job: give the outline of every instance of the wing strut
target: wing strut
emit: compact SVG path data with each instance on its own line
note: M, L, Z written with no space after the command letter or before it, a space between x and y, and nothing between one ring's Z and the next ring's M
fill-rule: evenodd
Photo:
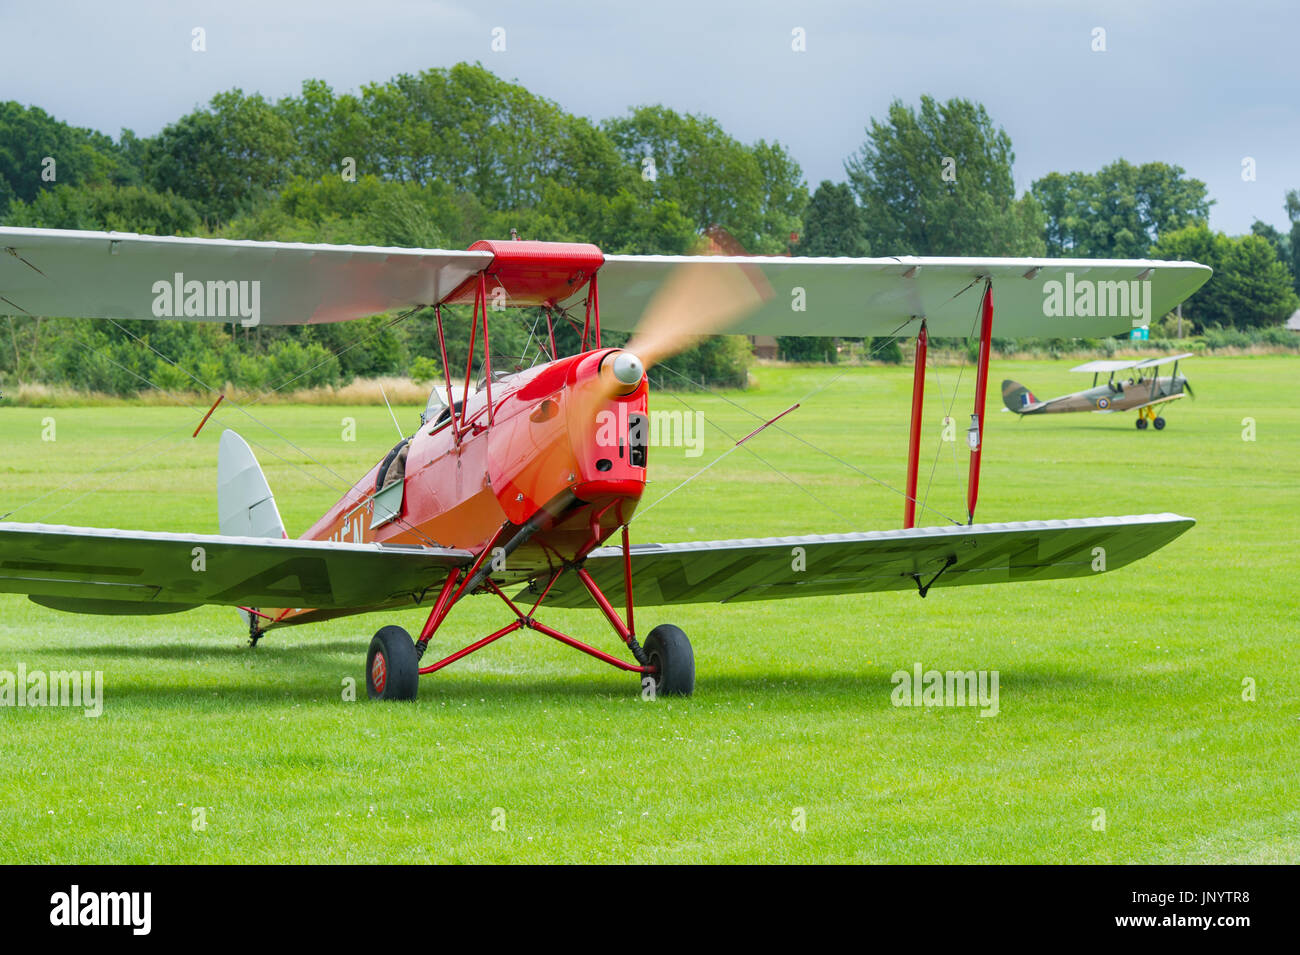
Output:
M440 352L446 380L446 388L448 411L455 444L459 447L461 440L462 423L459 419L454 394L450 368L447 357L441 308L440 303L435 306L435 312ZM462 401L461 408L463 414L465 405Z
M971 448L967 498L968 512L968 523L972 524L978 496L985 406L992 332L993 306L992 283L990 278L986 283L982 305L980 345L974 407L968 438Z
M927 322L923 319L918 333L915 358L910 429L908 467L903 528L908 529L915 526L916 499L925 379L925 367L928 342Z
M957 558L955 554L949 554L946 559L944 564L934 575L928 583L923 583L919 575L915 573L910 575L917 585L919 596L924 599L926 597L929 590L943 574L947 569L957 562Z

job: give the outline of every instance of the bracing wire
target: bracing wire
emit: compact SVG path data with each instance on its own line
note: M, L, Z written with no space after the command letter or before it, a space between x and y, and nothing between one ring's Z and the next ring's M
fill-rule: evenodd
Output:
M956 380L948 404L945 418L952 419L952 413L960 386L966 363L967 355L966 348L963 348ZM937 446L927 482L926 489L922 499L927 501L937 468L937 464L943 445L942 439ZM982 301L977 304L976 314L972 323L971 330L965 340L968 344L975 331L979 321L979 309L982 305ZM956 442L953 441L953 461L956 478L960 479L960 470L957 460ZM959 524L964 522L953 521Z
M773 425L773 428L803 444L813 450L831 459L882 487L905 498L907 497L906 492L856 466L837 455L817 445L791 430L780 425ZM765 419L759 414L721 393L708 388L664 364L661 369L675 375L695 388L706 392L744 413L761 421ZM868 361L874 357L905 327L915 319L909 318L894 329L888 336L884 336L881 344L872 349L867 356ZM828 382L810 391L799 403L802 404L812 397L830 387L849 373L845 371ZM923 502L917 501L921 507L957 525L964 523ZM764 462L780 475L798 486L793 480L765 461ZM666 494L638 513L643 513L663 499ZM839 516L844 516L823 502L822 503ZM689 483L697 475L693 475L681 484ZM680 485L667 493L672 494L683 485ZM686 404L680 397L674 394L675 399ZM812 496L809 490L800 488ZM707 466L711 467L719 458ZM757 458L757 453L750 450Z
M347 490L354 486L335 470L316 458L270 425L253 415L238 403L229 402L236 410L281 439L309 460L328 471L340 484L333 485L253 439L250 443L332 491ZM418 311L418 306L404 312L372 333L282 383L266 394L274 394L316 368L375 337ZM5 518L52 494L84 482L122 458L164 440L168 435L164 435L104 464L90 473L36 497L6 513ZM114 320L110 320L114 326L168 364L177 369L210 393L215 389L190 371ZM199 411L203 410L184 400L183 396L164 388L146 376L124 366L98 352L99 357L159 392L180 399L183 406ZM434 547L437 543L403 519L396 521ZM45 516L55 513L102 488L94 488L60 505ZM74 338L76 343L93 352L92 345ZM255 404L268 395L262 395L249 404ZM214 421L223 422L222 416L216 414ZM125 473L131 473L142 465L138 465Z

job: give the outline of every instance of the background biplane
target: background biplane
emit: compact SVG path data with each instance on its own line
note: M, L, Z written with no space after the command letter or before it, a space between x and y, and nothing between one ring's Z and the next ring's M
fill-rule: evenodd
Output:
M220 603L242 609L253 642L276 627L392 608L430 605L427 621L414 639L400 627L384 626L372 638L366 668L369 694L377 698L413 699L419 679L521 628L537 631L651 682L662 693L691 693L695 678L692 646L680 628L662 623L639 640L633 605L742 601L930 587L1093 576L1103 548L1105 570L1117 569L1166 545L1194 523L1174 513L975 525L995 296L1000 336L1103 336L1128 330L1131 315L1048 316L1043 285L1074 274L1099 282L1148 281L1157 315L1200 288L1210 271L1196 263L1135 260L606 256L592 244L481 240L465 251L375 248L0 228L0 301L27 314L281 324L343 321L401 308L433 308L446 391L434 390L420 428L367 473L301 538L291 539L249 445L231 431L221 435L218 457L219 534L151 532L0 522L0 591L17 592L53 609L96 614L155 614ZM702 333L722 332L917 338L903 529L846 534L631 545L628 527L646 485L648 369ZM929 334L980 339L964 525L914 527L927 343ZM544 311L543 360L526 369L492 369L489 313L496 304ZM462 597L490 593L507 609L506 625L433 663L421 663L431 640ZM542 623L537 613L546 606L596 606L629 650L631 663ZM441 308L454 303L472 306L469 356L462 385L454 384L447 361ZM581 341L574 354L561 354L555 329L567 326ZM625 348L602 347L602 329L634 332ZM611 436L596 421L611 412L618 425Z
M1178 362L1192 356L1192 352L1140 360L1097 360L1071 368L1072 372L1093 373L1093 385L1088 389L1051 399L1040 401L1024 386L1012 380L1004 380L1002 384L1003 398L1006 409L1020 415L1080 412L1110 413L1137 410L1136 428L1146 430L1149 422L1157 430L1163 430L1166 421L1157 411L1158 407L1187 395L1195 397L1186 376L1178 374ZM1172 374L1162 377L1158 375L1158 366L1173 362ZM1136 375L1117 382L1115 374L1127 370L1134 370ZM1106 383L1098 384L1102 373L1110 376ZM1153 370L1149 378L1144 375L1146 369Z

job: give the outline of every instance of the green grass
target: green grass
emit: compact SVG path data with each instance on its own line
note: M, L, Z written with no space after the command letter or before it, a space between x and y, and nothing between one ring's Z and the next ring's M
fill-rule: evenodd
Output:
M1063 362L994 363L979 520L989 521L1176 511L1199 519L1195 529L1144 562L1093 579L866 596L642 610L640 630L671 620L690 633L697 653L698 691L690 700L640 701L635 680L534 634L514 635L426 680L411 706L342 701L343 680L360 677L368 637L386 621L419 628L419 610L277 631L249 651L233 611L215 607L167 617L116 619L56 614L16 596L0 596L0 669L103 669L105 712L96 720L69 709L0 709L0 862L813 861L978 862L1296 862L1300 853L1296 623L1300 613L1292 574L1300 530L1300 410L1293 394L1300 358L1200 358L1186 366L1200 397L1172 405L1164 433L1136 433L1130 415L1019 419L999 412L998 383L1012 376L1045 397L1087 384ZM215 531L215 454L221 426L232 426L285 459L257 449L293 534L334 502L338 479L235 410L224 408L197 441L188 437L200 413L182 408L0 409L0 510L54 491L9 519L152 529ZM898 527L901 497L771 428L632 523L635 540L677 540ZM744 394L680 396L710 421L704 457L653 448L650 503L711 459L758 424L730 401L768 417L803 399L781 424L889 485L903 485L910 369L758 369L758 387ZM393 444L386 409L273 406L252 413L351 481ZM894 708L890 675L919 661L927 668L998 670L1000 714L981 719L976 708ZM941 446L928 503L953 517L962 512L972 372L966 368L954 409L960 443ZM504 622L494 601L459 606L435 648L467 642ZM931 373L922 489L958 369ZM617 641L597 615L573 611L543 618L612 650ZM357 441L341 441L342 417L357 419ZM54 417L57 441L41 441L42 418ZM192 807L205 807L207 830L192 830ZM1242 679L1256 681L1258 700L1242 701ZM1241 440L1246 416L1256 419L1257 441ZM123 454L165 433L171 438L126 458ZM674 396L657 395L654 408L682 408ZM1106 831L1092 829L1094 808L1105 809ZM505 831L493 829L493 809L504 809ZM792 828L795 810L806 812L806 831Z

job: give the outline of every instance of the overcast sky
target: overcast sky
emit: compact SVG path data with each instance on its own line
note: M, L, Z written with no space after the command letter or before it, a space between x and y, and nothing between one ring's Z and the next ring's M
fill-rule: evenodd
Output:
M1093 170L1114 159L1175 162L1208 184L1215 228L1244 233L1256 217L1283 227L1285 190L1300 187L1300 5L1284 2L1062 2L1022 0L854 2L837 0L718 2L703 0L464 2L457 0L223 0L219 2L0 0L0 98L38 105L62 120L116 134L125 127L147 136L222 90L236 86L274 98L297 92L304 77L322 78L340 92L402 73L473 60L578 114L600 119L650 102L714 116L740 140L775 139L785 144L802 166L810 186L844 178L843 159L861 145L868 118L883 116L891 100L962 96L982 102L1013 139L1019 189L1049 171ZM207 52L191 51L192 28L206 30ZM505 52L491 50L494 28L505 29ZM794 28L806 33L806 52L791 50ZM1106 52L1093 52L1094 29L1104 28ZM1254 159L1255 181L1243 181L1243 159Z

